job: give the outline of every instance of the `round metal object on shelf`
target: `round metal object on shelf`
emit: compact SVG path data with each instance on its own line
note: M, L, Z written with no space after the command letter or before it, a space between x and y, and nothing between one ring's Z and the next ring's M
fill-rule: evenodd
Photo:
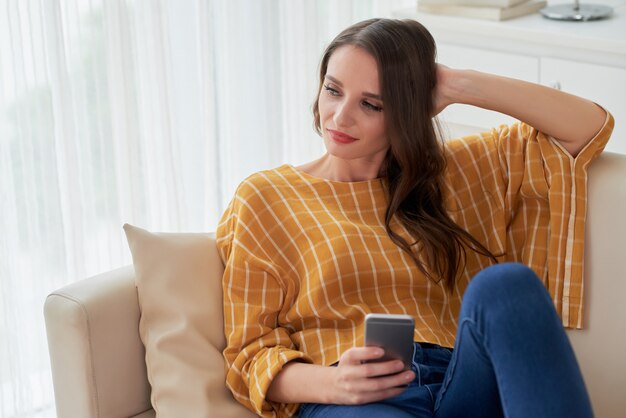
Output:
M540 10L541 13L545 18L557 20L574 21L586 21L604 19L611 16L613 12L613 8L609 6L592 4L576 4L577 2L574 4L565 4L550 6Z

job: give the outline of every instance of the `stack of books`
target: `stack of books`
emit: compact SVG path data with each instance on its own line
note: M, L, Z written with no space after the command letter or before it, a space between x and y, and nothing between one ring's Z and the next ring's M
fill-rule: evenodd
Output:
M547 3L545 0L418 0L418 11L427 13L467 17L500 21L522 16L534 13L545 7Z

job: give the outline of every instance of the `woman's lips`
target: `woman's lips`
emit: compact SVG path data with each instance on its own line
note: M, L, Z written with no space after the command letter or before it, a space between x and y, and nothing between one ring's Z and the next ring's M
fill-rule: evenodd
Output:
M358 140L358 139L351 136L335 130L327 129L331 136L334 141L344 144L348 144Z

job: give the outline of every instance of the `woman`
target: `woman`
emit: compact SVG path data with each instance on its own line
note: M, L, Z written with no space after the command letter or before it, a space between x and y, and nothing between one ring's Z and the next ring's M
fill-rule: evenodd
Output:
M596 104L546 87L472 71L451 69L435 63L435 43L425 28L415 21L373 19L350 26L332 41L321 60L319 94L314 106L315 125L328 151L321 158L300 167L286 165L252 175L240 185L217 230L218 247L225 263L224 288L227 384L238 401L263 416L338 417L366 416L385 417L498 417L589 417L593 415L584 383L562 325L580 326L582 298L580 259L583 244L576 234L584 229L584 179L586 165L601 151L612 130L612 117ZM379 347L363 347L364 316L369 312L409 314L415 318L413 365L406 372L401 361L371 362L384 354ZM452 103L465 103L511 115L523 122L441 144L436 138L433 116Z

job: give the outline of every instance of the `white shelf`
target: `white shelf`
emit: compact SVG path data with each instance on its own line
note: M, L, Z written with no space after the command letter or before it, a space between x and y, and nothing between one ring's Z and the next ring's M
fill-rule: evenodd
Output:
M452 42L479 48L486 47L490 49L530 55L546 55L558 58L584 60L586 56L589 62L626 68L626 2L622 2L614 8L614 16L605 20L586 22L565 22L546 19L537 13L501 22L496 22L477 19L437 15L419 12L414 8L399 10L393 14L398 18L409 18L417 20L429 29L438 42Z

